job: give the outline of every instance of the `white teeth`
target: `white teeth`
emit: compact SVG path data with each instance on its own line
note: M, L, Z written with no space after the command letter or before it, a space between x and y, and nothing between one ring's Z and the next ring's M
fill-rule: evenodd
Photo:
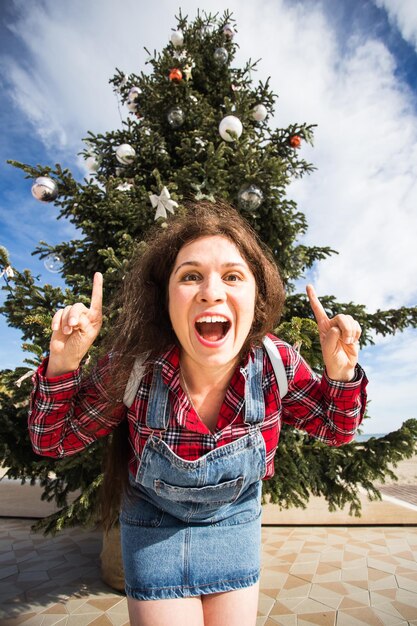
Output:
M228 322L228 319L222 316L218 315L209 316L207 315L208 316L203 316L199 318L198 317L197 323L201 323L204 322L208 323L223 322Z

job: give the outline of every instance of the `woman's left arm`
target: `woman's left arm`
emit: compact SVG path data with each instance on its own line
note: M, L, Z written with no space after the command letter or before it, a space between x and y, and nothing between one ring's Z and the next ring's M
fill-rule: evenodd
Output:
M309 284L307 291L311 307L317 322L325 367L325 371L321 379L314 374L301 356L292 349L287 353L288 367L290 372L288 393L283 400L283 409L282 418L284 422L301 429L329 445L339 446L352 440L364 416L367 398L366 393L367 379L363 370L358 363L360 326L351 316L338 315L330 319L318 299L313 287Z

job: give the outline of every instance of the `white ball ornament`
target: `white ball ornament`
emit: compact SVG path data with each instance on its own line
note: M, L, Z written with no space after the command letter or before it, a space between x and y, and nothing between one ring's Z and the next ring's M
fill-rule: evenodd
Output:
M258 122L263 121L266 119L268 113L266 107L262 104L258 104L253 108L252 113L253 118Z
M126 104L128 108L131 112L136 112L138 108L139 104L139 99L141 92L139 87L132 87L129 92L128 95L127 99Z
M223 140L230 142L234 141L242 135L243 127L241 121L235 116L230 115L223 118L219 125L219 133ZM229 134L233 132L233 136Z
M134 87L131 88L128 94L128 100L130 101L137 100L139 97L141 92L139 87L134 86Z
M236 32L232 24L229 23L224 26L223 31L224 34L227 38L232 39L236 33Z
M171 36L171 41L175 48L176 47L180 47L183 45L184 39L183 34L179 31L174 31Z
M125 192L125 191L129 191L133 188L133 184L131 183L126 182L119 184L116 188L117 190Z
M54 180L47 176L42 176L37 178L32 186L31 191L33 196L39 201L48 203L53 201L57 198L58 194L58 188L57 184Z
M132 112L136 112L138 109L138 101L136 100L127 100L126 103L127 108Z
M116 157L119 162L123 165L128 165L132 163L136 157L136 153L133 147L129 144L121 144L116 150Z
M96 157L97 156L91 155L85 160L85 163L86 167L89 172L97 172L99 168L99 162Z

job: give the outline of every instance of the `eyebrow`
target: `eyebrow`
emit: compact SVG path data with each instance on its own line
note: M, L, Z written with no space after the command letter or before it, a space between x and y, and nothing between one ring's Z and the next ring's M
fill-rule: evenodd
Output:
M174 276L181 268L185 266L189 266L200 267L204 265L204 264L198 261L190 260L182 262L175 270L174 272ZM248 266L244 263L237 261L236 262L232 261L232 262L223 263L221 266L222 268L235 267L242 267L247 270Z

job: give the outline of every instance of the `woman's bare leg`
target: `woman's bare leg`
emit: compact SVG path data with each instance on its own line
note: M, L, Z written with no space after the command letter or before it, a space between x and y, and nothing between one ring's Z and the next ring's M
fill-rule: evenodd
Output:
M233 591L207 595L201 597L204 615L204 626L255 626L256 622L259 592L259 582L254 585Z
M149 600L145 601L139 600L127 597L130 622L131 626L204 626L204 622L202 604L200 597L183 598L179 599ZM228 623L224 621L223 626Z

